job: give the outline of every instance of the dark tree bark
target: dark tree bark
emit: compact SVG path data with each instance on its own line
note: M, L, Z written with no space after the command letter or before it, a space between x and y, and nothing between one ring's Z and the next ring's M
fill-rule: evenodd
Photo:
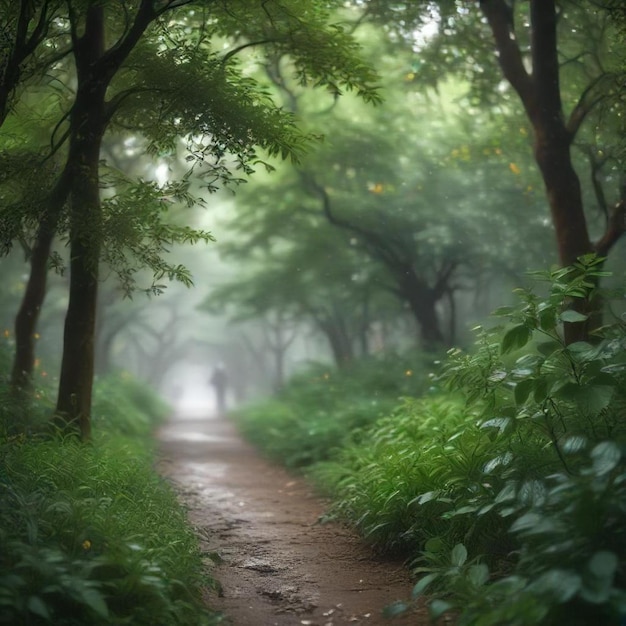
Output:
M388 270L394 285L390 290L396 297L407 303L418 325L422 344L429 351L445 344L436 307L437 302L444 296L449 282L458 265L456 261L444 261L430 285L425 277L419 274L411 260L412 254L403 252L397 245L376 231L368 229L362 225L353 223L334 214L327 191L308 173L300 172L301 178L308 191L312 192L321 199L324 215L331 224L358 235L368 253Z
M350 336L341 320L333 319L328 319L317 323L328 340L336 367L342 369L354 361L354 354L353 343Z
M98 270L100 251L101 212L99 182L99 170L100 146L106 126L105 99L107 84L105 77L99 79L94 71L104 52L104 16L102 7L89 8L83 36L75 42L75 54L77 65L78 89L70 120L71 131L70 144L70 165L74 175L70 197L70 281L69 300L64 329L63 353L56 410L57 421L78 427L83 439L89 439L93 375L94 371L94 346L97 300Z
M124 37L105 52L105 19L103 7L95 3L86 10L84 32L78 35L77 16L71 14L71 28L78 83L76 97L70 117L70 145L68 161L73 176L70 197L70 294L64 330L63 354L55 416L57 423L78 430L83 440L89 439L94 365L94 352L98 282L98 269L101 241L101 209L99 183L99 164L101 143L110 115L106 101L106 93L110 81L156 15L149 0L142 0L134 21Z
M583 255L595 252L604 257L626 229L623 201L616 205L604 235L595 244L590 240L584 210L580 182L572 163L571 145L584 119L598 100L590 95L599 84L598 78L592 81L566 121L562 106L560 89L557 32L556 0L530 0L532 73L527 72L514 32L514 23L511 6L504 0L480 0L480 5L492 31L498 53L498 61L505 77L518 94L534 130L534 154L544 182L556 238L559 259L562 265L570 265ZM565 338L568 343L588 339L593 325L599 323L596 314L592 323L565 324ZM578 299L573 304L576 309L586 314L594 313L594 304Z
M41 309L46 295L49 257L59 218L69 193L72 175L70 168L66 167L52 191L30 255L30 272L23 298L15 320L15 339L16 343L11 378L11 387L15 390L24 390L31 386L35 356L35 334Z
M426 285L412 269L407 268L400 284L399 289L409 305L414 317L418 322L422 346L427 350L435 350L445 344L444 336L441 330L439 318L436 308L436 304L440 298L434 290Z

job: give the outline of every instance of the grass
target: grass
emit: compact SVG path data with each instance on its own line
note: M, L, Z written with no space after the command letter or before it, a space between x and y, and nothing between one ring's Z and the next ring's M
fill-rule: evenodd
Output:
M531 291L519 291L521 306L497 311L509 324L478 332L477 346L470 352L450 351L433 391L398 400L397 387L376 389L380 413L367 409L376 366L383 381L392 371L384 362L372 363L366 379L357 368L337 376L352 376L345 389L361 389L361 393L321 394L319 377L302 378L267 405L252 408L239 418L247 435L273 457L291 465L300 465L334 501L329 514L357 528L365 538L381 549L403 553L419 578L411 599L390 607L390 614L400 613L427 591L433 621L450 612L460 626L540 626L601 624L621 626L626 618L626 394L626 325L618 319L600 329L593 341L567 345L563 339L563 322L581 321L581 315L564 306L575 298L592 298L602 264L595 258L582 258L575 267L556 270L546 275L551 287L546 296L538 297Z
M392 410L402 396L418 395L429 386L428 369L432 363L432 357L411 355L383 355L357 362L351 367L339 371L324 365L314 365L296 377L274 398L260 405L253 405L236 412L234 417L241 432L252 441L270 458L291 467L303 468L331 458L349 443L356 440L364 429Z
M154 472L151 433L167 408L128 375L119 374L100 382L96 390L94 408L94 438L90 444L82 444L75 439L31 433L11 435L12 429L5 428L0 443L0 624L108 625L113 624L164 626L187 624L217 624L220 618L206 608L201 601L202 590L215 584L206 571L198 541L172 489ZM46 411L44 389L37 391L45 406L37 407L42 414ZM11 415L4 409L3 420Z

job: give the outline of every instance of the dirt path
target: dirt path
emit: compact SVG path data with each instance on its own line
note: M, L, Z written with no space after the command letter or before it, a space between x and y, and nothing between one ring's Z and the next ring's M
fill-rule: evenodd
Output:
M398 599L408 598L412 585L402 564L380 560L351 533L337 524L320 524L317 519L324 513L324 504L303 480L267 462L238 436L232 424L221 418L187 418L177 417L160 431L161 451L160 471L175 484L188 508L191 522L198 528L206 550L218 553L224 561L212 570L224 589L222 595L212 594L209 600L211 606L224 612L235 626L333 626L345 623L402 626L428 624L423 615L403 616L399 619L387 620L380 614L383 607Z

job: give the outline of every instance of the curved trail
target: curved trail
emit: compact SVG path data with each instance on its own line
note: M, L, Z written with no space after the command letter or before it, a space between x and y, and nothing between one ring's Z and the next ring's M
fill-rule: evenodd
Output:
M319 524L318 519L324 512L324 504L303 480L266 461L238 435L233 425L224 418L199 418L178 416L161 429L159 471L174 484L188 510L191 523L197 528L205 551L219 554L223 562L211 569L223 587L222 594L211 593L207 600L210 606L224 612L235 626L332 626L343 624L393 625L398 626L428 624L427 619L419 613L388 621L381 614L382 608L396 600L409 598L412 585L407 572L401 564L380 559L351 532L337 524Z

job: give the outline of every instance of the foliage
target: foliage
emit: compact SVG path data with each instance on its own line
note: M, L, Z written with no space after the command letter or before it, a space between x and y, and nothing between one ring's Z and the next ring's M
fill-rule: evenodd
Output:
M439 378L440 392L418 399L405 399L397 409L361 432L357 440L343 439L344 446L329 462L317 464L311 473L334 500L331 514L347 520L377 545L412 555L415 572L424 576L415 586L415 599L427 591L434 596L429 604L433 620L450 610L458 616L459 624L490 626L503 625L615 623L624 613L626 593L623 557L626 547L623 522L626 505L624 452L626 441L626 327L619 319L596 331L594 343L566 344L563 334L564 323L586 323L586 316L570 309L573 300L598 298L597 280L603 273L601 259L584 257L571 267L540 274L550 285L543 297L530 290L518 290L521 305L496 311L513 324L480 330L476 351L466 354L456 349L449 354ZM389 608L391 612L402 612L403 604Z
M87 446L72 438L0 434L0 569L0 624L121 624L170 625L186 623L211 624L220 621L201 605L200 588L216 584L206 576L197 539L171 489L154 473L148 435L165 409L143 386L121 373L96 385L94 442Z
M344 445L356 437L360 429L374 422L378 417L391 410L401 396L419 394L427 384L427 365L414 358L388 355L357 362L351 367L340 370L317 364L292 379L274 399L236 411L234 416L242 433L256 444L271 458L276 459L291 467L303 467L331 457Z
M94 427L109 433L131 436L150 436L154 431L155 427L165 419L169 412L169 407L149 389L126 372L115 372L97 381L94 391L93 414Z

